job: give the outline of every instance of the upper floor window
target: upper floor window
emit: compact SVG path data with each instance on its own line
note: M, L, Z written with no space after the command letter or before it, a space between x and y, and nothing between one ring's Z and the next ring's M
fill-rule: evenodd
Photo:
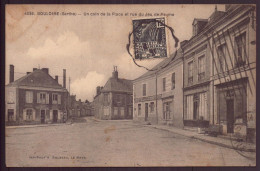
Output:
M31 91L26 91L26 103L33 103L33 92Z
M146 96L146 84L143 84L143 96Z
M175 89L175 73L172 73L171 79L172 85L171 89L173 89L171 90Z
M224 45L220 45L218 48L219 62L219 70L220 72L224 72L227 71L227 66L225 61L227 58L226 59L227 51L226 44L222 44Z
M245 62L246 56L246 33L242 33L242 34L236 37L235 38L235 52L236 60L235 64L237 64L234 66L239 67L245 65L246 61Z
M47 93L37 93L37 103L45 104L49 104L49 94Z
M192 84L193 82L193 61L192 61L188 63L188 84Z
M108 101L108 93L104 93L104 103L106 103L107 105Z
M163 78L163 91L166 91L166 78Z
M198 79L199 81L204 79L205 77L205 56L204 55L198 58Z
M52 104L61 104L61 95L55 93L53 94L52 95Z

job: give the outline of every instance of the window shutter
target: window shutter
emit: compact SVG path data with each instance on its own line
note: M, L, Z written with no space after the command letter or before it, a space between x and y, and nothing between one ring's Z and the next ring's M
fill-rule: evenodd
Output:
M50 94L46 93L46 104L49 104L49 95Z
M58 98L58 104L61 104L61 95L59 93Z
M26 120L26 109L24 109L23 112L23 120Z
M40 93L37 93L37 103L40 103Z
M34 110L32 110L33 114L32 112L33 118L34 121L35 119L36 111Z

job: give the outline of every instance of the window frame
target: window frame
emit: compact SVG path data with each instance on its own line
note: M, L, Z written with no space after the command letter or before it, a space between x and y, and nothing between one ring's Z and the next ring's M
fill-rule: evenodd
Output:
M25 102L28 103L33 103L33 91L25 91Z
M166 90L166 77L165 77L162 79L163 81L162 89L164 93Z
M198 59L198 81L201 81L205 79L206 65L206 57L204 53L203 55L199 56ZM203 60L203 64L202 62Z
M243 32L239 34L235 35L234 36L234 46L235 54L234 52L235 58L235 66L236 68L241 67L245 65L246 65L247 51L247 47L246 43L247 39L246 31ZM238 52L239 48L238 43L240 43L241 47L241 51L240 53ZM241 36L241 42L238 42L237 38L238 40ZM243 42L243 35L244 37L244 41L246 42ZM241 54L241 58L240 56Z
M192 60L187 63L188 65L188 82L189 86L191 84L193 84L193 69L194 61Z
M142 94L143 96L147 96L147 84L145 83L143 84L142 85L142 91L143 89Z

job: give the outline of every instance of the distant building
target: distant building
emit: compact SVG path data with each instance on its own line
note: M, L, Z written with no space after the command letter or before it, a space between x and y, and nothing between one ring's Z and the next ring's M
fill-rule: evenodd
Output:
M76 95L70 95L69 106L69 113L71 117L79 117L88 116L92 116L91 109L91 104L89 103L82 102L80 98L77 102L76 97Z
M55 76L55 79L49 75L49 69L47 68L38 69L34 68L32 72L27 72L27 74L14 82L14 66L10 64L10 83L6 86L5 90L6 100L5 98L6 114L5 120L7 125L26 124L35 124L54 123L58 123L66 121L67 117L67 106L68 92L66 89L66 83L62 87L58 82L58 76ZM66 82L66 70L64 70L63 74L63 81Z
M166 124L178 127L183 127L183 65L183 61L181 49L180 48L177 52L176 56L172 55L154 67L154 71L149 71L133 81L134 91L134 121L148 121L152 123ZM156 70L156 69L164 67L162 69Z
M132 119L133 115L133 111L132 110L133 106L132 103L133 85L131 80L124 79L120 78L118 78L118 74L117 67L114 67L114 72L113 70L112 76L107 82L104 87L97 87L97 93L92 104L94 108L94 114L96 118L103 119Z

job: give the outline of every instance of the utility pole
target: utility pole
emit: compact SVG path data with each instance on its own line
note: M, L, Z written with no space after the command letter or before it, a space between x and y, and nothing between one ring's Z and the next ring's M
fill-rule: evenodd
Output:
M157 70L155 73L156 81L155 79L156 89L156 97L155 95L156 101L156 119L157 125L159 123L158 114L158 109L157 105L158 107L157 102Z

